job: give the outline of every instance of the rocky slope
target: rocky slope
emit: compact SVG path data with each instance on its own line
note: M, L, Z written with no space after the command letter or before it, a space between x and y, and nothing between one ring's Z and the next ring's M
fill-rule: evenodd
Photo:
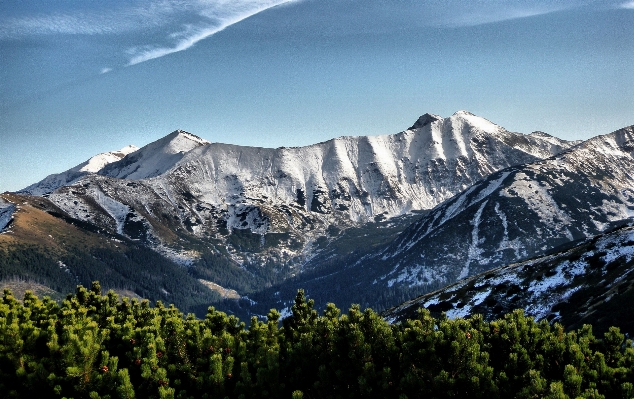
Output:
M634 298L634 228L629 226L584 240L572 248L519 263L499 268L468 278L437 291L408 301L383 313L393 323L415 316L418 309L422 307L437 315L444 311L449 318L469 316L476 313L481 314L488 320L494 320L515 309L524 309L525 313L539 320L546 319L552 322L560 322L569 328L580 328L583 323L592 323L596 330L604 330L609 326L615 325L630 333L634 333L634 318L630 306Z
M47 295L52 294L62 299L79 284L89 287L92 281L99 280L107 290L112 289L121 294L130 297L141 297L176 304L182 308L203 316L210 303L220 300L220 296L206 286L205 282L192 276L187 269L165 258L143 245L119 235L107 233L95 225L70 218L46 198L5 193L0 195L0 202L10 203L13 209L11 223L8 229L0 233L0 287L31 289Z
M13 214L16 208L13 203L2 198L0 198L0 233L4 231L11 222L13 218Z
M630 126L606 135L596 137L556 156L544 160L509 168L493 174L435 209L422 219L402 233L398 239L374 257L388 272L379 278L380 283L390 286L395 284L416 285L444 285L498 266L539 255L562 244L598 234L634 216L634 127Z

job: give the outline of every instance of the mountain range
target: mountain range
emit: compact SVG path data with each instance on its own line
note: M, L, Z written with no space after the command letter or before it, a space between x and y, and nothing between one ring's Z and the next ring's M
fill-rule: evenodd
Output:
M553 252L628 223L634 214L634 134L632 126L582 142L568 142L539 131L529 134L514 133L464 110L447 118L425 113L409 128L395 135L342 137L309 146L271 149L212 143L180 129L140 149L130 146L116 152L101 154L65 172L53 175L14 194L4 194L5 205L0 205L0 221L5 220L3 237L17 234L16 229L29 229L28 224L10 222L28 207L106 239L108 251L118 252L112 239L133 248L148 248L190 276L192 291L215 289L214 293L233 292L221 305L233 312L264 315L271 306L286 309L297 288L305 288L320 306L331 300L343 306L353 302L382 309L412 297L498 267ZM154 299L170 300L170 291L164 287L149 295ZM131 272L126 283L114 288L130 290L139 284ZM18 241L5 238L0 243L8 254ZM95 258L92 246L80 250ZM56 252L44 251L55 262Z
M417 285L438 281L444 284L505 264L539 255L573 241L593 236L629 221L634 214L634 128L628 127L604 136L598 136L550 158L527 164L510 167L489 176L435 209L423 218L407 228L399 237L375 257L390 267L390 271L379 279L389 286L398 283Z
M342 229L406 214L413 211L430 209L465 189L493 172L510 166L534 161L560 152L574 144L540 133L525 135L511 132L462 110L445 119L429 114L422 115L410 129L394 135L367 137L344 137L305 147L270 149L211 143L183 131L177 131L91 173L77 178L74 172L87 170L81 165L59 175L54 175L22 190L22 194L44 194L57 206L74 218L95 224L111 232L143 240L153 247L180 254L191 261L197 256L173 241L173 230L194 238L222 237L222 245L239 262L273 259L279 263L299 264L310 255L313 242L333 228ZM260 247L239 248L227 237L241 229L250 241L259 238ZM272 239L274 246L264 245Z

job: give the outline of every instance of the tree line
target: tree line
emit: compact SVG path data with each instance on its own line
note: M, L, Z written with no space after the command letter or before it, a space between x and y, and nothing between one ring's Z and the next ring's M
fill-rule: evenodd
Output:
M200 316L204 316L208 304L221 301L220 295L204 287L194 276L190 275L188 269L178 265L150 249L139 245L130 244L118 251L108 247L81 248L69 245L65 254L56 254L41 246L24 244L14 244L0 249L0 280L9 280L16 277L35 281L61 293L73 292L78 284L90 286L92 281L99 280L108 288L123 290L129 290L144 298L169 301L176 304L179 308L194 312L198 312Z
M20 302L6 289L0 307L0 393L9 398L397 398L634 398L634 347L617 328L611 328L600 338L594 336L590 324L569 333L560 325L537 322L517 310L489 323L477 315L464 319L434 318L424 309L415 318L398 324L390 324L374 311L353 306L344 314L331 303L319 315L312 302L299 290L290 316L280 321L280 313L272 309L264 322L253 317L248 327L238 319L210 307L203 319L181 313L175 306L123 298L111 291L103 296L99 283L94 282L90 290L80 286L60 304L46 297L40 299L28 291Z

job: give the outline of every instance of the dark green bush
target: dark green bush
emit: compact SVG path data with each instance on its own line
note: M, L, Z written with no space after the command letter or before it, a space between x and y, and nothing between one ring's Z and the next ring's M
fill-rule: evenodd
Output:
M90 291L80 286L60 304L45 297L42 301L28 292L21 303L6 290L0 305L0 392L8 398L224 398L512 398L590 398L631 398L634 394L634 347L617 328L611 328L602 339L595 338L589 324L577 331L566 332L561 325L536 322L518 310L490 324L477 315L467 319L432 318L427 310L420 311L417 318L397 325L389 325L377 313L354 306L345 314L330 303L320 316L301 290L298 294L290 316L279 323L280 313L271 309L265 322L253 318L248 328L236 318L210 308L204 319L184 315L175 307L118 297L113 291L102 296L99 284L94 282Z

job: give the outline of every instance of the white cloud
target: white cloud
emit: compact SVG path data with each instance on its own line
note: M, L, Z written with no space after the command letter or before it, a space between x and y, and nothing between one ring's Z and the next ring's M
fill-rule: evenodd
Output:
M71 15L65 14L56 14L40 16L30 16L18 18L4 19L0 25L0 38L14 38L35 35L60 34L102 34L115 33L123 27L120 23L116 25L109 23L107 16L100 20L95 19L92 15L88 15L80 13Z
M130 60L128 66L133 65L161 57L166 55L185 50L191 47L196 43L220 31L231 24L228 24L217 28L212 27L193 33L178 41L175 45L167 47L152 47L137 51L133 50L127 52L134 54Z
M105 67L101 69L100 74L104 74L109 72L112 71L112 68Z
M293 1L285 0L220 0L204 1L200 0L198 15L205 18L205 22L196 25L186 24L183 31L170 33L169 37L178 40L170 45L166 46L159 45L145 48L141 50L131 49L127 52L134 54L127 65L133 65L170 54L188 49L200 41L228 27L258 13L275 6Z
M0 39L7 39L41 35L61 34L84 35L105 35L147 30L156 28L166 30L171 29L175 26L180 26L180 31L168 32L164 34L164 40L157 43L148 43L127 49L127 53L131 55L128 65L132 65L188 49L198 42L232 25L260 12L275 6L300 0L161 0L155 1L139 0L133 4L105 9L95 9L80 3L73 9L46 14L34 14L17 17L0 18Z
M486 9L482 12L478 12L473 10L462 10L453 18L449 18L448 23L449 26L473 26L504 21L542 15L571 8L571 4L534 6L524 6L520 5L517 9L515 6L506 8L500 8L496 10L492 9Z
M0 18L0 38L16 38L35 35L68 34L94 35L113 34L145 29L162 25L171 20L172 15L188 10L184 3L171 1L158 1L146 3L139 3L132 6L116 7L109 9L78 9L62 10L47 14L37 13L18 17Z
M27 16L0 18L0 39L53 34L109 35L135 32L140 34L128 38L145 41L121 50L128 55L128 65L133 65L188 49L200 41L213 35L232 25L269 8L302 0L133 0L103 9L96 9L87 2L70 3L74 8L47 14L33 13ZM446 3L424 2L422 8L418 1L408 0L406 10L425 10L425 24L444 26L470 26L539 15L577 6L580 0L534 1L506 3L500 0L484 0L474 3L465 3L455 0ZM377 3L369 8L377 13L385 10L386 5ZM634 8L634 0L621 4L622 8ZM402 6L389 6L396 7L395 15L400 18L398 11ZM338 17L350 18L349 13ZM363 18L363 7L360 11Z
M621 4L621 8L630 9L634 9L634 1L631 1Z

